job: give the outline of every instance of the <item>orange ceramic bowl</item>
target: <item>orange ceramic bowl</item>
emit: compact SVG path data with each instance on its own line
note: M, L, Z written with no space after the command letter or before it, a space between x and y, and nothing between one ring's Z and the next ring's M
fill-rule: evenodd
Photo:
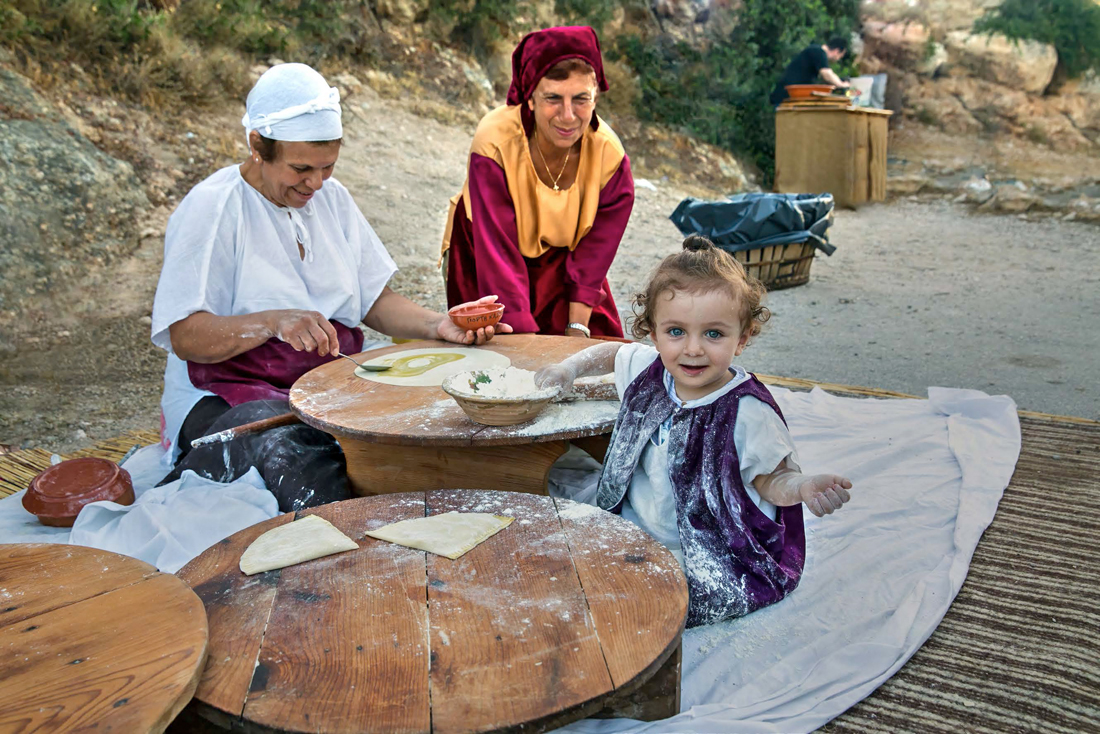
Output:
M501 320L504 309L504 304L494 303L484 305L458 306L448 311L449 316L454 324L464 330L472 331L497 324Z
M136 500L129 472L110 460L95 458L80 458L61 462L42 471L31 482L22 500L25 509L38 517L41 523L48 526L71 527L84 505L99 501L110 501L125 505L131 504Z
M802 85L786 85L785 88L790 98L812 98L814 92L829 93L833 92L834 86L827 84L806 84Z

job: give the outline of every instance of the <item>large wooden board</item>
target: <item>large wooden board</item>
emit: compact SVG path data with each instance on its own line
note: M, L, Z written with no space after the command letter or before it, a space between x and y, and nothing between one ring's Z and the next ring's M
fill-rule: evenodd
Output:
M0 624L0 732L79 731L161 732L179 713L195 691L207 652L207 620L200 599L175 576L159 573L146 563L115 554L77 546L33 545L0 545L0 597L20 597L18 619L12 612Z
M506 529L457 560L428 556L428 586L432 631L432 697L434 731L482 731L506 721L510 726L537 723L587 702L597 702L614 689L599 638L589 618L585 592L573 567L573 561L551 498L509 493L452 491L429 494L429 515L451 511L502 514L519 518ZM592 713L602 705L593 703Z
M228 728L265 731L366 731L441 732L505 730L544 731L622 703L625 711L650 718L668 716L678 702L678 660L674 659L686 617L686 584L674 558L624 520L597 510L596 520L562 517L551 498L504 492L456 490L371 497L337 503L310 511L325 517L361 545L355 550L270 573L276 589L265 628L257 631L248 615L212 614L211 625L244 624L244 629L213 630L211 661L231 653L230 645L258 650L250 677L211 676L197 694L197 712ZM486 512L516 517L511 525L455 561L363 536L364 531L394 521L452 510ZM249 540L274 524L270 520L209 550L184 571L229 596L251 590L231 577L241 575L227 549L239 558ZM651 680L664 705L647 708L629 695ZM211 701L243 701L239 716L229 716ZM238 605L207 595L224 611ZM630 635L622 624L638 625Z
M614 420L603 419L593 424L579 419L575 425L555 421L544 431L533 431L523 425L507 429L494 429L472 422L451 398L438 387L396 386L364 380L354 374L354 366L344 360L335 360L311 371L298 380L291 389L289 398L292 410L308 424L342 438L360 439L374 443L419 446L510 445L559 440L606 433L612 428ZM514 367L535 371L541 366L560 361L597 342L577 338L525 334L499 336L480 348L507 355ZM374 350L358 355L365 359L373 359L393 352L444 346L444 342L418 341ZM580 416L589 415L582 402L568 408Z

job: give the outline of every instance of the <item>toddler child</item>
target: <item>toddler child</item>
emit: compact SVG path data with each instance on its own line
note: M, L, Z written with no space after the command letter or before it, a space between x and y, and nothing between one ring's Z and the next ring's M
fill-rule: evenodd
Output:
M601 508L621 513L675 553L685 570L689 591L688 627L744 615L778 601L796 587L806 555L801 504L818 516L832 513L850 499L851 481L835 474L803 475L781 411L764 384L732 363L771 314L761 304L765 288L745 273L743 266L704 237L692 236L685 239L682 251L666 258L657 268L645 291L634 298L638 314L632 330L635 339L652 338L655 348L641 343L603 343L538 371L535 381L542 386L558 384L568 391L577 377L613 372L622 405L604 462L595 500Z

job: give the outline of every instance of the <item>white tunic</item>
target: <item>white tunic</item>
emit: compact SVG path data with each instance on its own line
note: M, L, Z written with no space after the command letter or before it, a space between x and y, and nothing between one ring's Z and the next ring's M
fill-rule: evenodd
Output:
M185 417L206 393L190 384L186 363L173 354L168 328L199 310L220 316L242 315L272 309L313 309L327 318L353 328L360 323L397 269L396 265L346 189L334 178L329 178L303 209L275 206L242 178L238 164L221 169L194 187L181 202L169 220L165 238L164 262L154 301L152 324L152 342L168 352L162 407L162 434L168 449L165 462L173 462L178 454L176 440ZM304 260L299 253L299 241L306 253Z
M676 505L668 461L668 436L671 426L671 419L658 429L644 448L624 501L622 516L638 525L650 535L670 549L683 566L677 522ZM761 499L752 482L755 477L773 472L784 459L791 468L798 470L797 457L792 438L779 416L771 407L754 397L745 395L740 402L734 432L734 443L740 462L741 479L750 498L769 517L776 518L776 507ZM622 346L616 355L614 375L617 392L621 400L627 387L659 357L654 347L639 342ZM672 376L666 371L664 383L670 398L680 407L690 409L711 404L750 378L741 367L732 366L734 378L721 388L697 400L682 401L677 397Z

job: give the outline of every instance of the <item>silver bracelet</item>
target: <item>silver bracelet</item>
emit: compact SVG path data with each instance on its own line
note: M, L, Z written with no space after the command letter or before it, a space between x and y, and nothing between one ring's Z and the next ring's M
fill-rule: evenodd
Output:
M571 322L567 324L566 329L573 329L582 332L586 338L591 338L591 332L589 328L585 325L578 322Z

